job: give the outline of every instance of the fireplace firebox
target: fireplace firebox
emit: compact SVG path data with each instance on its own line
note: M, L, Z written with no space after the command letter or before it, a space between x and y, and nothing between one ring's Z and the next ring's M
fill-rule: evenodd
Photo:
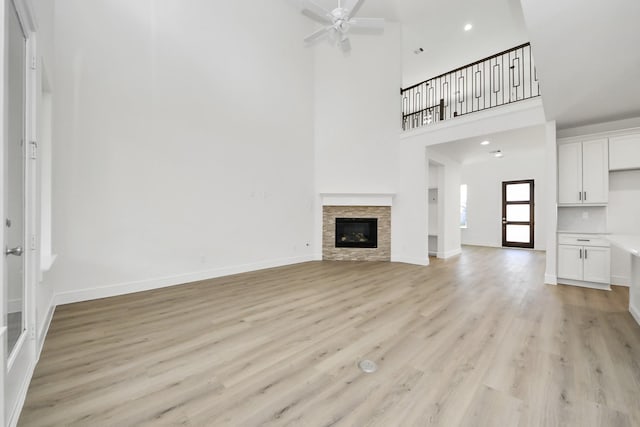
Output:
M335 247L364 248L377 248L377 240L378 218L335 218Z

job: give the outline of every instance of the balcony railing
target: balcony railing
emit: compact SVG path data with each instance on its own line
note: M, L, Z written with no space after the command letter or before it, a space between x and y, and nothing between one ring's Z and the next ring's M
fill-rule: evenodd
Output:
M403 118L403 130L409 130L479 111L539 96L540 92L536 71L533 61L530 43L521 45L401 90Z

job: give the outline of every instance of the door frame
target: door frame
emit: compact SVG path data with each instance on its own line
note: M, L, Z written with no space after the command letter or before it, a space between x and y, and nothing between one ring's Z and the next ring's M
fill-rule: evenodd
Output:
M36 219L37 206L36 135L37 64L36 59L36 25L34 9L31 0L0 0L0 22L6 22L5 9L10 2L14 6L23 30L26 42L25 59L25 93L24 148L25 152L24 161L24 253L24 320L25 331L16 344L15 349L12 355L7 354L8 349L4 341L0 347L4 376L0 376L0 386L3 392L4 417L0 422L10 426L16 426L36 363L36 330L35 284L37 283L38 254L36 238L37 234ZM3 141L3 148L0 152L0 188L4 194L5 184L5 173L4 140L6 131L5 112L4 108L6 95L4 91L6 43L4 31L0 31L0 107L0 131ZM3 287L0 299L0 315L6 319L6 305L4 283L5 270L4 263L0 263L0 275L3 279ZM6 209L3 198L0 197L0 217L5 219ZM0 248L5 248L6 244L3 231L0 235Z
M535 184L534 179L525 179L527 180L505 181L502 182L502 246L505 247L532 249L534 248L535 220L534 214L535 208ZM512 185L515 184L530 184L530 199L526 202L506 202L506 189L508 185ZM506 239L506 229L508 224L521 225L529 225L530 236L529 237L529 243L509 242ZM530 204L530 222L507 221L507 204L517 205L515 204Z

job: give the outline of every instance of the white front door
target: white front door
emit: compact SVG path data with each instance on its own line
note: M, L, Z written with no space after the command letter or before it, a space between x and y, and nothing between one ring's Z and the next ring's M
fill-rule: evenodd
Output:
M3 116L2 207L2 248L3 314L2 325L6 327L4 347L6 351L6 372L4 390L5 424L15 424L20 400L24 396L30 371L34 358L34 348L28 313L29 305L26 283L26 208L26 144L27 66L27 44L26 36L15 6L12 0L2 0L2 6L4 41L3 62L4 66L3 97L4 101Z

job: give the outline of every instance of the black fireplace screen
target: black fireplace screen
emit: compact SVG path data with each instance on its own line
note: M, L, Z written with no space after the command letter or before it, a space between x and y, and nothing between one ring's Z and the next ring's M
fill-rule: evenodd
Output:
M335 239L335 247L366 248L377 248L377 218L336 218Z

